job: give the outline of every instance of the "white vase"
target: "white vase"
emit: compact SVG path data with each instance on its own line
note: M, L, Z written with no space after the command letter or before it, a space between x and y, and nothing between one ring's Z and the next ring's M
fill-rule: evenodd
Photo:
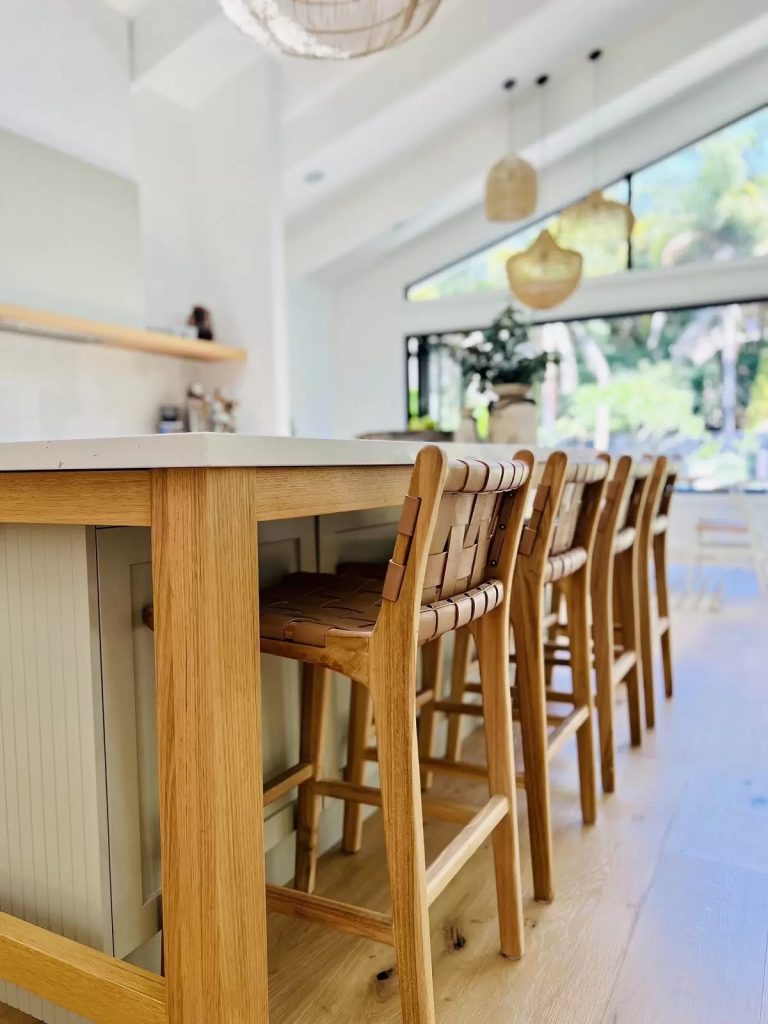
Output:
M517 383L500 383L494 385L494 389L499 397L497 402L492 406L489 424L489 442L500 444L527 444L534 445L536 441L538 416L536 404L530 396L531 389L529 385Z

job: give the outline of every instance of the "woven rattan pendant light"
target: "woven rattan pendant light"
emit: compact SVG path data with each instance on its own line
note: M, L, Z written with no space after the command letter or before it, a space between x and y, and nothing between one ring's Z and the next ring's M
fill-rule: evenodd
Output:
M547 229L541 231L534 243L526 250L511 256L507 262L507 272L511 290L518 300L528 307L536 309L549 309L563 302L575 291L582 277L583 257L578 251L561 248Z
M386 49L410 38L427 25L440 5L441 0L220 0L221 6L229 18L244 32L256 38L265 45L286 54L321 59L346 59L363 56Z
M538 188L536 171L530 163L514 153L513 105L510 100L509 121L509 141L508 154L491 168L486 182L485 201L486 216L489 220L497 222L514 222L531 216L536 208ZM514 79L509 79L504 84L504 88L510 95L516 83Z
M630 238L635 222L635 218L630 205L606 198L598 187L601 177L599 161L599 128L598 121L600 101L599 88L599 62L602 56L602 50L591 51L589 59L592 64L593 86L593 138L592 142L593 182L595 187L586 198L564 210L560 219L562 228L569 233L590 225L598 227L603 235L626 239Z
M532 245L527 249L511 256L508 260L506 266L510 288L515 297L526 306L536 309L549 309L561 303L574 292L581 280L583 269L583 258L579 252L561 247L546 228L541 231ZM543 147L546 134L544 87L548 81L548 76L541 76L536 82L541 87L540 132Z

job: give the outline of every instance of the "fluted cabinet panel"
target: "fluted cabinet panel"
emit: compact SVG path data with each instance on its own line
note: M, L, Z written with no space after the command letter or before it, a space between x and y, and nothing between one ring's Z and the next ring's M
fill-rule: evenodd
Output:
M96 608L93 530L84 527L0 526L0 896L0 909L83 943L111 953L111 915L107 864L101 853L106 847L106 810L100 668ZM9 984L0 983L0 1000L51 1024L72 1024L81 1019Z

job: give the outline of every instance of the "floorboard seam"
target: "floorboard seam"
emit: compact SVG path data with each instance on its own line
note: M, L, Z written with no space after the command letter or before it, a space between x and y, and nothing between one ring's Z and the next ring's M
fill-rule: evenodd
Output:
M659 851L651 878L637 906L634 916L621 961L618 965L610 990L607 995L603 1012L600 1018L600 1024L611 1024L606 1018L612 999L632 943L640 917L655 882L666 853L666 843L679 812L683 797L690 784L690 779L687 779L683 787L678 802L665 829L659 845Z

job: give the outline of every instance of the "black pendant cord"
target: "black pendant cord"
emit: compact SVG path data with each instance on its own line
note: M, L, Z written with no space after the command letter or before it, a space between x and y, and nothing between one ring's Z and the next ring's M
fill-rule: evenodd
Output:
M544 198L547 176L546 160L547 150L547 136L548 122L546 104L545 88L550 79L548 74L542 74L535 81L540 90L539 111L539 163L542 185L541 208L546 210L546 204Z
M595 191L601 188L599 152L598 140L599 136L599 108L600 94L599 71L598 66L603 54L602 49L595 49L590 53L588 58L592 65L592 186Z
M513 155L515 151L516 132L515 103L513 96L513 91L517 83L514 78L510 78L503 83L503 87L506 92L508 97L507 124L508 137L507 142L508 155Z

